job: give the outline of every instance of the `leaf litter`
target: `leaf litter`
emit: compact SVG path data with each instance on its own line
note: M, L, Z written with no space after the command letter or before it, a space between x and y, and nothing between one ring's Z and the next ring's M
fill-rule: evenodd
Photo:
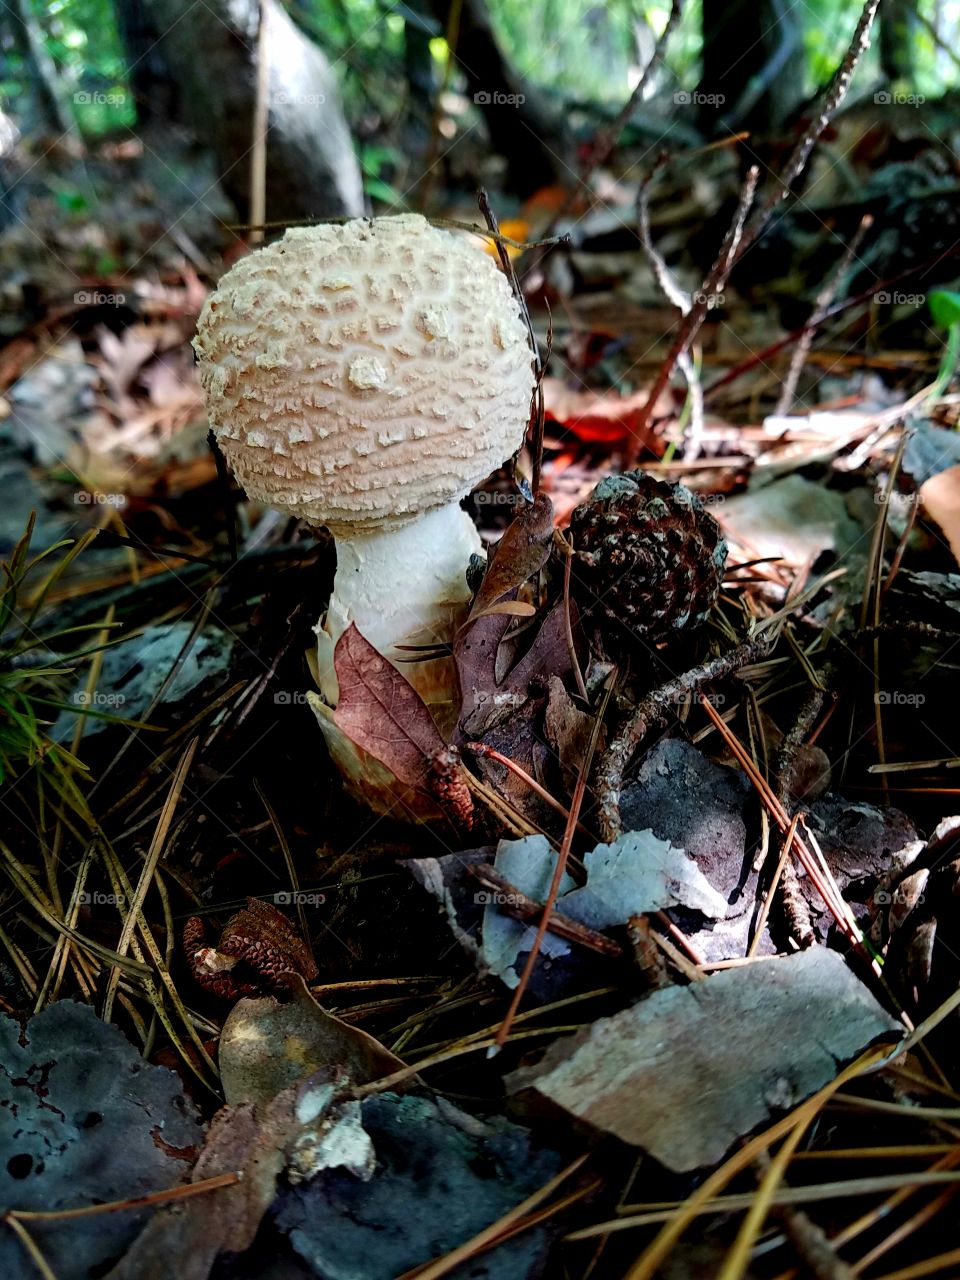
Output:
M334 713L316 698L307 650L334 568L329 540L239 499L209 450L188 340L206 287L185 257L154 250L164 283L146 279L117 330L51 319L2 353L5 540L9 549L1 686L9 828L0 847L11 921L0 936L7 1029L2 1066L31 1140L58 1132L86 1168L61 1187L54 1162L7 1165L10 1274L23 1272L26 1231L63 1280L92 1265L117 1277L259 1273L386 1276L421 1267L456 1274L693 1274L683 1235L706 1212L709 1274L829 1274L915 1260L918 1223L941 1227L955 1155L941 1112L955 1101L958 919L952 647L957 635L956 405L923 378L936 353L927 334L847 279L824 305L822 258L843 261L843 228L812 232L797 205L769 220L805 158L797 152L768 191L739 188L735 153L722 146L697 152L698 182L674 158L650 176L647 237L636 238L638 188L625 173L610 187L617 209L555 219L569 237L533 273L553 316L527 298L548 367L543 455L497 475L472 499L490 554L452 649L461 702L454 734L445 735L402 673L349 628L335 653L342 698ZM624 652L571 601L560 529L602 476L640 462L659 479L684 480L720 521L732 554L708 627ZM233 973L230 929L251 895L280 911L317 967L275 965L273 931L243 940L248 993L200 981L181 942L184 919L210 922L210 961ZM696 249L674 211L680 194L700 221L735 212L723 249ZM793 250L789 280L753 279L759 226ZM97 537L53 576L30 556L86 529ZM316 733L318 716L330 743L356 753L353 797L340 789ZM671 338L672 307L663 306L654 259L689 292L687 317ZM79 1008L106 989L129 1042ZM852 52L799 150L823 130L856 59ZM28 1220L32 1208L77 1208L115 1199L90 1219ZM11 522L24 501L42 510L31 554ZM560 858L567 867L535 962L525 974ZM889 260L891 226L856 243L871 264ZM698 302L695 280L722 284L726 303ZM799 300L814 307L817 332L788 318ZM376 790L394 804L373 821L365 806ZM908 332L917 352L883 346L889 332ZM128 1208L129 1195L197 1195ZM107 1072L136 1084L103 1100ZM817 1171L826 1159L853 1163L831 1181ZM623 1231L608 1225L633 1200Z

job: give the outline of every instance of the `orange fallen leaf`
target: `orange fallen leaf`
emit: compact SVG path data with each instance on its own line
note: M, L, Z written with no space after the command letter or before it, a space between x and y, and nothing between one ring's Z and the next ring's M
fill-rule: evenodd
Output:
M601 392L570 389L561 379L548 377L543 380L543 389L546 418L570 431L585 442L615 444L636 438L638 422L649 393L645 388L625 397L614 391ZM644 443L658 457L662 455L662 447L648 431Z
M927 512L944 533L954 556L960 564L960 465L955 465L930 477L920 488L920 495Z

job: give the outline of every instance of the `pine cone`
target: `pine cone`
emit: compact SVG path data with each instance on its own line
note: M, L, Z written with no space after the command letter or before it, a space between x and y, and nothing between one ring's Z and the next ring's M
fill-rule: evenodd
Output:
M672 631L702 625L717 599L728 551L719 526L695 495L682 484L666 483L640 470L605 478L586 501L574 510L570 524L575 554L571 579L583 609L593 615L603 614L627 632L653 640L662 639Z

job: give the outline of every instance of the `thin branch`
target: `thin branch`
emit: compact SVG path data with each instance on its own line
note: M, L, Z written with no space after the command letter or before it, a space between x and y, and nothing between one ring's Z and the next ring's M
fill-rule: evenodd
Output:
M478 193L478 204L494 240L501 266L510 284L527 330L535 374L535 383L532 395L528 433L533 437L533 468L532 487L534 499L538 496L540 485L545 414L542 386L544 367L526 301L511 260L501 238L498 220L490 204L487 192L481 188ZM552 343L552 319L548 341Z
M571 849L593 759L617 673L614 667L607 679L604 697L598 709L573 795L566 827L557 857L551 882L542 917L532 944L519 982L514 992L509 1008L497 1033L492 1052L498 1052L508 1038L521 1001L529 983L558 894Z
M765 228L773 212L790 193L791 184L798 178L805 168L811 152L833 116L843 103L859 61L869 47L871 30L881 0L866 0L849 47L824 96L819 112L795 147L777 181L777 187L771 194L744 237L740 256L753 244Z
M655 405L668 384L674 368L696 338L709 310L724 287L741 245L747 215L754 199L759 173L757 166L752 166L748 171L741 190L735 215L717 256L700 289L692 298L692 304L682 321L674 342L661 368L645 403L640 411L634 431L635 442L627 460L629 466L637 465L639 450L638 445L647 438L649 424Z
M269 68L268 5L265 0L260 0L254 109L253 116L250 176L250 220L256 229L250 233L249 241L251 245L260 244L265 236L261 228L266 219L266 162L269 102Z
M794 350L787 375L783 382L780 397L775 411L777 415L787 415L792 408L799 379L809 353L816 330L822 323L831 306L845 276L850 269L865 235L872 225L873 219L869 214L863 217L835 270L817 296L809 319Z
M752 201L758 174L756 167L749 171L742 190L734 223L692 309L686 318L659 374L649 398L639 415L636 430L636 441L645 439L653 408L666 386L681 353L686 352L701 327L711 300L721 291L733 267L762 234L776 209L790 193L791 185L803 171L813 149L830 120L844 100L857 65L870 43L870 33L880 0L867 0L848 49L824 96L819 112L795 147L767 200L745 227L746 211ZM638 451L635 445L628 462L634 466Z
M655 46L653 53L641 72L638 82L627 100L611 124L597 134L590 149L588 160L579 174L580 183L585 184L595 170L606 163L614 152L624 128L630 120L637 105L641 101L648 77L653 68L662 63L667 45L682 15L682 0L673 0L668 20Z
M613 841L622 833L622 827L619 806L624 774L638 746L651 728L666 721L680 696L691 694L705 684L724 677L767 656L770 640L766 637L747 642L728 652L710 660L657 688L639 703L608 746L599 763L596 781L601 830L604 840Z
M685 317L693 307L693 299L680 285L653 244L649 218L649 187L654 175L667 160L665 155L659 158L647 178L639 187L637 201L637 221L640 240L649 260L654 277L665 297ZM687 383L690 420L684 456L690 458L698 455L703 433L703 391L696 365L688 351L678 354L677 363Z

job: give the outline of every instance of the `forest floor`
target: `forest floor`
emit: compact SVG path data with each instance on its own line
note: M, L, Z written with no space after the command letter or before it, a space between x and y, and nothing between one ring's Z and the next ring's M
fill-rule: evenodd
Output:
M6 298L0 354L0 532L6 580L0 603L1 1007L4 1274L154 1276L149 1259L172 1259L177 1276L725 1276L902 1278L960 1273L950 1208L960 1184L956 1034L960 956L956 656L960 632L960 471L956 179L937 106L869 121L854 108L836 118L797 191L752 241L737 147L704 147L642 172L620 159L591 210L550 189L519 208L493 198L544 363L542 433L517 464L540 498L528 505L511 467L496 474L467 502L491 554L481 618L499 664L458 660L464 698L511 693L508 715L475 719L460 742L454 798L424 822L425 786L411 784L384 815L345 788L327 755L311 702L316 626L331 591L336 556L326 535L245 500L212 445L190 344L204 298L244 245L186 160L174 189L143 152L113 144L78 162L23 141L23 169L39 160L29 217L0 231ZM577 610L557 535L606 474L633 469L694 492L727 541L724 581L707 625L624 652L613 620ZM746 239L721 273L716 253L742 213ZM403 760L415 749L417 709L401 717ZM442 217L486 226L465 197ZM756 210L777 180L763 167Z

